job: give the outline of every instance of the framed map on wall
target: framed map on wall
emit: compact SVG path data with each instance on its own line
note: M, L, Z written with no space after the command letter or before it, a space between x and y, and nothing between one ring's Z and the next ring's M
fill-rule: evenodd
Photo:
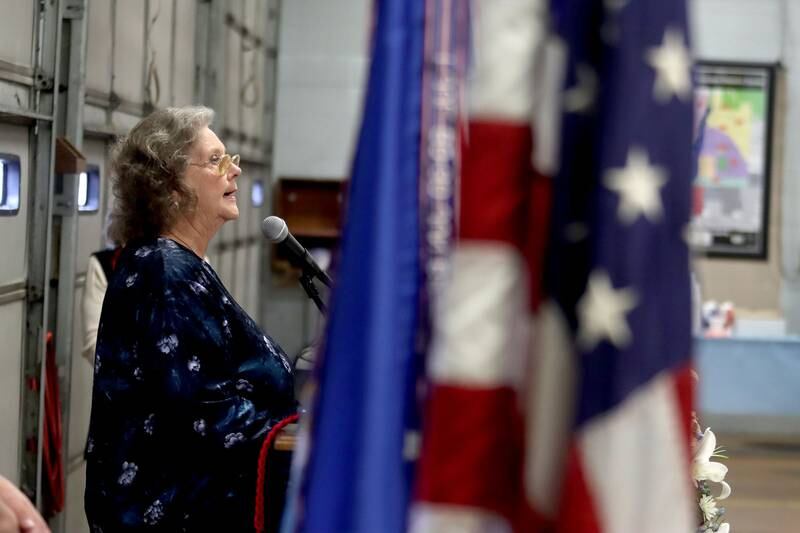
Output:
M767 254L772 117L775 71L775 65L710 62L698 62L695 67L696 85L694 98L695 110L695 128L694 153L696 168L693 192L693 213L691 229L691 241L694 250L709 256L765 259Z

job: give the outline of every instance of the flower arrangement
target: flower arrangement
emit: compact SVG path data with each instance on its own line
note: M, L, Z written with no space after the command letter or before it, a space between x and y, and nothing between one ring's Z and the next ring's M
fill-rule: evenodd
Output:
M698 504L702 520L701 524L698 528L697 533L730 533L731 529L727 522L723 522L725 511L724 507L718 506L718 502L727 498L731 493L731 487L724 480L729 468L719 462L712 461L713 458L727 458L724 454L725 450L717 447L715 434L708 428L703 432L695 415L693 423L696 437L693 449L692 476L697 488ZM712 483L721 485L720 494L715 497L712 493Z

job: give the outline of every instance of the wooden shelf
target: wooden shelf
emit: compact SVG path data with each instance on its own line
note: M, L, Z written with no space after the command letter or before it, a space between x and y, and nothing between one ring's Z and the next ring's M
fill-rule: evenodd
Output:
M273 212L285 220L290 231L301 244L307 248L335 248L340 237L346 182L342 180L293 177L281 177L276 184L273 196L274 201ZM286 271L289 267L280 247L275 247L272 256L272 269L278 271Z

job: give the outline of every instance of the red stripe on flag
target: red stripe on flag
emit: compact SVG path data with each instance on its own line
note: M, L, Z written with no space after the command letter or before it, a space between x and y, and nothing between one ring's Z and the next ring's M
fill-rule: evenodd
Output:
M528 268L530 282L530 299L529 304L532 311L537 311L542 300L544 260L549 234L549 226L552 201L552 179L535 171L529 187L527 234L527 238L524 253Z
M690 363L678 369L673 371L673 381L679 408L681 419L681 430L685 437L687 460L687 470L692 458L692 444L695 439L692 427L692 414L694 410L694 393L695 379L692 373L693 368Z
M506 242L522 250L526 240L527 228L526 213L529 185L533 170L531 162L532 146L532 135L530 125L523 123L513 123L470 121L461 149L461 178L459 232L459 239L488 240Z
M493 512L511 521L518 510L518 497L525 492L521 488L523 424L515 391L509 387L481 389L441 385L434 385L427 406L425 438L418 470L417 499L428 502L468 506Z
M602 530L592 496L584 476L580 455L577 448L577 444L573 441L567 459L567 464L563 479L562 500L555 530L556 533L601 533Z

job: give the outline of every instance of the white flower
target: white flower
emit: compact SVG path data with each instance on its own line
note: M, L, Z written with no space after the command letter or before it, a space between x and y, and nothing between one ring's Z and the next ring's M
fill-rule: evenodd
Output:
M192 372L197 372L199 371L201 366L199 358L195 355L188 361L187 365L188 369Z
M719 527L717 531L717 533L730 533L730 525L727 523L722 523Z
M714 519L718 513L717 505L713 497L709 496L703 496L699 502L699 506L703 514L704 518L704 522L708 522Z
M162 502L157 499L148 508L145 512L143 516L144 522L149 525L153 525L157 523L163 518L164 514L164 508Z
M193 426L195 431L201 435L205 435L206 431L206 423L204 419L199 419L194 422Z
M228 434L224 437L224 448L230 448L240 442L244 441L244 436L241 432L232 433Z
M729 497L732 491L730 486L727 482L723 481L720 482L720 483L722 487L720 496L716 496L717 501L718 500L723 500Z
M130 463L126 461L122 465L122 472L118 479L118 484L124 486L129 486L133 481L138 471L138 466L130 461Z
M171 353L178 345L178 340L176 334L172 334L167 337L162 338L157 344L161 352L165 354Z
M693 461L692 470L692 478L697 481L708 480L719 483L723 481L728 470L726 466L717 462L710 461L716 447L716 438L713 432L708 427L699 442L696 445ZM726 491L723 486L723 493ZM728 494L730 493L728 486Z
M151 413L144 421L143 426L145 433L149 435L153 435L154 429L154 420L155 414Z

